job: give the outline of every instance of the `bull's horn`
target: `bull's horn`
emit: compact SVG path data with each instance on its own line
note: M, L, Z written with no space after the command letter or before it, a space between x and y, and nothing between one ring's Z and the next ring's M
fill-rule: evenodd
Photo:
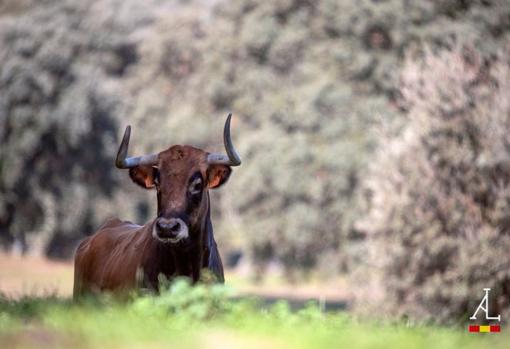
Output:
M126 128L123 138L118 151L115 163L116 167L121 169L125 169L135 167L141 165L153 166L158 164L158 155L156 154L145 155L136 157L127 157L131 128L129 124Z
M227 155L219 153L212 153L208 155L207 160L208 164L218 164L232 166L237 166L241 165L241 160L233 145L230 133L230 126L232 114L229 112L224 128L224 144Z

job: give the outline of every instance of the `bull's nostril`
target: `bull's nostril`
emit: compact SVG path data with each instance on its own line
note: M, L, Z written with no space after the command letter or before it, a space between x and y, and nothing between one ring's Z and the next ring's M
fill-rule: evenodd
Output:
M178 232L180 230L181 226L179 222L173 222L175 223L171 224L170 230L173 232Z

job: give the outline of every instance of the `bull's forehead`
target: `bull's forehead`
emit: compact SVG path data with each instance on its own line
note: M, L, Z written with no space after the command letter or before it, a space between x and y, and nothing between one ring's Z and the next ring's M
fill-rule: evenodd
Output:
M165 175L180 176L186 177L197 171L203 171L206 165L207 153L200 149L185 145L175 145L159 153L159 172Z

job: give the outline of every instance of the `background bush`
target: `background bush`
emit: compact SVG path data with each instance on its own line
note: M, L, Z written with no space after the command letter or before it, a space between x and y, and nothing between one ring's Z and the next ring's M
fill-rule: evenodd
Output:
M409 120L398 137L386 139L381 145L378 161L374 164L368 184L371 207L365 226L371 250L371 268L376 268L380 274L383 298L377 301L379 308L383 303L394 312L418 318L428 318L440 321L453 321L471 316L483 295L482 289L489 286L492 290L492 312L508 316L510 296L510 257L507 252L510 247L509 188L510 169L508 160L510 109L508 90L510 78L510 65L508 48L486 59L470 48L456 46L452 49L437 52L427 49L422 59L409 55L402 74L402 106L409 111Z

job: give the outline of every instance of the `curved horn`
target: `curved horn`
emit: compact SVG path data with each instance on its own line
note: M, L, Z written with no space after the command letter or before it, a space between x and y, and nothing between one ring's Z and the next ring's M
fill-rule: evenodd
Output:
M230 133L230 125L231 121L232 113L229 113L224 127L224 144L227 155L222 154L218 153L212 153L208 155L207 160L208 164L219 164L231 166L237 166L241 165L241 159L234 147L232 141Z
M158 162L158 155L156 154L145 155L136 157L127 157L130 135L131 131L131 127L129 124L126 129L116 157L115 164L117 168L124 169L135 167L141 165L155 166Z

